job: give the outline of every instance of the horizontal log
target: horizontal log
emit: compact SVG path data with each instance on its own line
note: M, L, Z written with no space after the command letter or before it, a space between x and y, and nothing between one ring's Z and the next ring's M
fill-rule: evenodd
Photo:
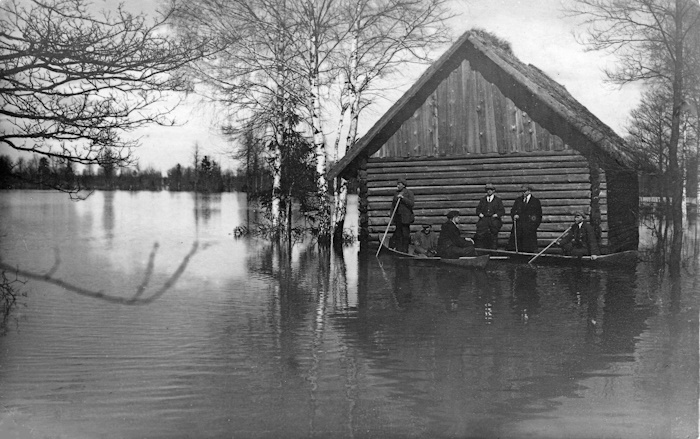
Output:
M469 218L473 217L476 222L476 216L475 209L461 209L449 207L441 207L434 209L418 209L414 210L415 219L424 218L432 218L436 217L444 219L445 215L451 210L458 210L462 218ZM585 208L578 208L567 206L563 206L558 208L547 209L544 216L562 216L573 221L573 213L579 210L588 210ZM369 211L372 217L380 218L383 217L388 218L392 211L385 209L379 210L371 209ZM503 221L510 222L509 208L507 209ZM607 216L607 209L601 209L601 214L603 217Z
M570 163L565 166L559 163L546 163L527 163L505 164L504 163L483 165L476 165L472 164L444 166L430 166L426 165L422 166L387 168L379 168L367 170L367 174L373 179L387 179L387 175L394 176L404 176L408 179L410 176L428 172L434 173L457 172L482 173L487 172L495 172L494 176L502 175L510 170L537 171L544 173L543 171L554 172L559 169L562 172L574 172L578 170L581 172L588 172L588 165L585 163Z
M576 162L580 162L587 163L587 159L579 154L566 153L558 154L546 153L548 154L534 154L527 154L488 155L476 154L467 156L443 157L423 157L401 158L391 158L371 157L367 163L367 168L402 166L408 167L415 166L421 166L426 163L430 163L433 166L456 165L473 165L506 163L517 164L536 162L555 162L559 163Z
M561 214L559 215L553 214L551 215L543 215L542 227L548 227L548 225L554 223L567 224L573 224L573 214ZM413 224L443 224L446 220L444 212L442 215L424 216L417 216ZM386 226L389 222L390 212L385 215L371 217L368 223L372 226ZM460 217L460 224L465 225L475 225L477 221L476 215L464 215ZM503 221L504 227L513 223L510 217L506 216ZM603 215L603 219L605 219L605 215Z
M538 247L540 250L544 248L548 245L562 233L565 228L558 231L546 232L542 232L538 231ZM499 234L499 247L504 249L508 242L510 231L505 232L501 231ZM370 241L379 242L384 234L384 230L374 230L369 233ZM601 246L603 247L607 246L608 238L604 232L601 237ZM467 231L463 231L463 237L473 237L473 232ZM387 241L393 231L393 230L392 228L387 236ZM418 229L412 231L413 234L418 231Z
M433 170L425 170L425 172L413 174L402 174L384 173L368 178L368 184L372 186L395 186L397 181L401 178L406 178L409 187L419 185L446 184L442 182L456 179L465 179L474 184L481 184L492 183L499 188L503 185L512 184L517 180L512 177L519 177L517 181L537 182L542 181L547 182L548 180L557 181L557 179L583 181L590 181L590 172L579 168L572 168L568 170L558 168L547 170L539 169L535 170L517 169L475 171L467 170L444 172Z
M456 186L448 187L436 186L434 187L412 187L411 189L417 201L425 196L452 196L447 198L455 200L474 198L479 198L484 195L481 187L467 186ZM545 196L550 199L554 198L585 199L590 198L589 185L575 184L561 184L557 185L558 190L547 190ZM391 199L395 193L395 189L389 188L369 188L368 193L369 196L380 196L387 197ZM508 191L500 193L502 200L511 200L522 194L519 190L516 192L512 191ZM533 191L533 195L542 200L544 196L541 197L539 191Z
M449 201L418 198L414 207L414 211L425 209L445 208L456 209L467 209L474 210L479 202L478 198L451 200ZM544 211L553 208L567 207L580 209L590 207L590 200L586 198L578 198L576 199L548 199L540 200ZM388 210L392 208L392 200L388 197L369 197L369 208L372 210ZM513 200L504 199L503 204L507 211L512 206ZM606 208L605 203L601 203L601 209Z
M568 183L581 183L590 189L590 180L588 175L580 173L574 174L557 174L559 175L547 174L539 175L535 178L531 175L515 173L509 178L509 184L506 185L499 183L499 187L505 190L512 189L519 189L518 184L513 183L527 184L533 181L537 181L537 187L541 189L542 185ZM409 190L418 187L443 186L458 186L467 187L474 191L484 192L484 185L492 180L487 177L475 178L463 175L451 178L447 178L437 175L432 177L428 174L421 177L412 179L409 184ZM395 185L387 186L385 181L368 181L367 188L390 188L395 191ZM391 179L392 182L398 179Z

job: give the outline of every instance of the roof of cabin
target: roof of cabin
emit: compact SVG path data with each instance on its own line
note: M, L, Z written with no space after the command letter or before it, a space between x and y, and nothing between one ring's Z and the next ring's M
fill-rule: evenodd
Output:
M464 59L488 81L496 85L503 94L541 126L586 156L595 155L607 162L632 168L634 162L625 149L625 141L572 96L565 88L534 66L522 63L515 56L483 38L473 31L467 31L435 62L423 74L418 80L375 124L329 171L329 178L348 174L354 169L355 161L362 153L370 156L380 149L400 127L409 118Z

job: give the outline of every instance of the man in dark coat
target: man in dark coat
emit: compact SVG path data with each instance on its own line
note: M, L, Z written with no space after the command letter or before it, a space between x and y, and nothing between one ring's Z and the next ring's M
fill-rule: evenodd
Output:
M475 256L476 254L473 241L468 238L464 238L460 236L460 230L457 225L459 222L459 211L453 210L448 212L446 222L442 224L438 240L438 256L445 258L458 258L464 256Z
M504 206L501 199L495 194L496 190L494 184L488 183L485 188L486 190L486 196L482 197L476 209L476 213L479 218L476 224L476 233L474 237L475 246L480 248L497 249L498 245L498 234L502 226L502 218L505 214Z
M399 178L397 182L397 189L392 201L392 212L396 209L393 219L395 226L395 230L390 241L389 246L399 251L406 253L408 252L411 238L410 233L410 225L414 220L414 215L413 211L414 203L414 195L407 187L407 181L403 178Z
M514 224L512 228L508 246L508 250L516 250L520 252L527 252L536 253L538 248L537 235L537 230L542 220L542 210L540 200L532 195L532 187L528 185L522 185L522 197L518 197L514 202L510 214Z
M562 237L557 240L557 244L561 247L565 255L576 256L592 256L594 259L600 252L594 229L590 224L584 221L584 213L579 211L574 213L574 222L567 233Z

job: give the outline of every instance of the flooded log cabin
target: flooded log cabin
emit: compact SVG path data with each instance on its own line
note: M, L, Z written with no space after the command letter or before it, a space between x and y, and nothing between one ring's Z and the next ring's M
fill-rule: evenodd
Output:
M601 232L601 244L606 253L638 248L638 176L622 139L569 94L567 90L534 66L522 63L502 44L482 31L469 31L444 53L419 79L329 171L329 177L358 178L360 237L365 242L378 242L389 224L392 198L398 177L406 178L415 196L415 222L410 229L414 232L427 222L438 231L448 210L458 209L462 215L460 227L466 235L473 236L477 219L475 210L487 182L494 183L508 213L523 184L533 185L533 194L542 201L543 220L538 233L539 247L545 247L573 222L573 212L581 209ZM499 236L499 247L505 247L513 223L507 214Z

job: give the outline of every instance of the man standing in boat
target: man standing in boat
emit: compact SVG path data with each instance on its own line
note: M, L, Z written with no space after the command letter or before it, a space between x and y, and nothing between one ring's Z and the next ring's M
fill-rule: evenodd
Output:
M594 260L600 252L595 233L593 228L585 219L583 212L579 211L574 213L574 222L565 235L557 240L556 242L562 249L565 255L578 257L585 256L591 256Z
M401 252L408 253L411 238L410 233L410 225L414 220L413 205L414 207L414 195L407 187L407 181L403 178L399 178L397 182L397 189L392 201L393 222L395 225L395 230L390 241L389 246Z
M459 211L452 210L447 213L447 221L442 224L438 240L438 256L451 259L466 256L475 256L476 254L473 240L461 237L461 232L457 225L459 222Z
M513 225L508 246L508 250L515 250L519 252L525 252L536 253L538 247L537 234L537 230L542 220L542 213L541 202L532 193L532 186L528 185L522 185L522 196L517 198L513 204L510 214L513 220Z
M498 234L502 226L502 218L505 214L504 206L501 199L495 194L496 190L495 186L491 183L487 183L485 187L486 191L486 195L480 199L476 212L478 219L476 225L476 232L474 239L476 247L490 249L497 249L498 245Z

